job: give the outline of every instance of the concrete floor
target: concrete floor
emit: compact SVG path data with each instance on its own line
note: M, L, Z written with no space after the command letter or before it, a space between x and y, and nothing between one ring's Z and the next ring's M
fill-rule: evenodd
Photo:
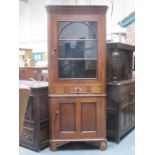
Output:
M135 153L135 130L134 130L128 134L119 144L114 144L116 143L110 142L108 140L108 146L107 150L103 151L100 150L96 148L91 146L84 143L72 143L65 145L64 145L58 149L59 150L53 152L48 149L50 148L47 148L43 150L38 153L22 147L19 148L19 155L55 155L134 155Z

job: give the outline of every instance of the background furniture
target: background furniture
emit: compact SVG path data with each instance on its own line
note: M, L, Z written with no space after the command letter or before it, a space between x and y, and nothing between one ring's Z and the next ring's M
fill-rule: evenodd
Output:
M135 124L135 84L134 80L130 79L132 80L128 80L115 83L108 83L107 86L107 135L109 140L113 140L119 143L121 139L122 138L134 128Z
M107 43L107 136L109 140L113 140L119 143L121 139L122 138L134 128L135 124L135 82L133 78L132 80L133 57L134 46L126 44L120 43Z
M32 67L20 67L19 70L19 80L28 80L32 78L33 79L37 81L48 81L48 67L38 67L34 66Z
M20 66L28 66L33 64L32 60L31 62L32 58L32 49L23 48L19 48L19 58ZM27 60L31 60L30 61L28 64Z
M50 150L56 150L58 146L67 142L81 141L86 142L98 142L101 149L106 149L106 99L106 93L105 89L106 85L105 74L105 59L106 61L105 51L105 14L108 6L59 6L56 5L52 6L46 6L48 14L48 50L49 64L48 68L49 78L48 77L49 85L50 127Z
M135 47L134 46L122 43L107 43L107 82L111 82L131 79L132 77L132 71L134 67L133 62L133 53L135 49Z
M27 148L37 151L39 151L44 148L48 146L49 146L49 125L48 106L48 83L46 82L30 81L20 80L20 85L26 85L31 88L31 91L29 99L27 105L24 122L23 127L23 132L21 136L20 137L20 145Z
M19 136L20 138L23 133L23 127L25 115L25 113L27 105L30 95L30 88L26 86L25 88L25 85L21 85L21 87L19 89Z

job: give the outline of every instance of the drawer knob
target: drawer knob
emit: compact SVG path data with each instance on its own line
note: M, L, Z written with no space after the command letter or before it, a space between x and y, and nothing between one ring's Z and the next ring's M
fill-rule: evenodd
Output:
M81 90L81 88L79 87L75 87L75 90L78 94Z

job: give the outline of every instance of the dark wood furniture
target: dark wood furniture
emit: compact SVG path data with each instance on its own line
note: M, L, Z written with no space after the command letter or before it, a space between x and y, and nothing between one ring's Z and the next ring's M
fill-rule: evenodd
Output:
M20 67L19 70L19 80L26 80L33 79L37 81L48 81L48 71L48 67L40 67L36 66L33 66L29 67ZM46 72L47 72L47 73L43 73Z
M67 142L73 142L77 141L88 142L98 142L101 149L106 149L106 142L107 144L106 135L106 93L105 89L106 85L105 74L105 62L106 58L105 53L106 48L105 39L105 15L107 8L106 6L46 6L48 14L48 42L49 64L48 68L49 78L49 91L50 125L50 150L56 150L58 146Z
M23 132L23 127L25 115L25 110L26 112L27 105L30 95L30 91L31 91L30 87L28 87L24 85L20 85L19 90L19 137L21 137Z
M133 54L135 47L131 45L120 43L107 43L107 67L106 65L107 71L107 136L109 140L114 140L118 143L120 142L121 138L122 138L134 128L135 124L134 118L135 112L135 99L134 101L135 93L135 82L133 78L132 80L133 59Z
M108 83L107 86L107 136L109 140L113 140L119 143L121 139L135 127L135 84L134 80L125 80L127 81L123 81L115 83Z
M122 43L107 43L107 82L119 81L123 80L127 80L132 78L132 71L134 67L133 64L133 53L135 49L135 46L130 45Z
M24 123L23 128L23 132L21 136L20 137L20 143L19 141L20 146L22 146L32 150L39 151L44 148L48 146L49 146L49 122L48 103L48 84L47 82L37 81L30 81L20 80L20 85L26 85L31 88L31 93L28 101L26 110L25 115Z

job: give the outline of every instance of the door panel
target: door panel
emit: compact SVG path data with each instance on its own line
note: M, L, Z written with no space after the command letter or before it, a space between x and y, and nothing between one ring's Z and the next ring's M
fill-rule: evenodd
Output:
M105 102L103 98L101 97L98 98L94 97L88 97L90 98L84 97L78 98L74 97L76 98L67 98L55 99L54 103L56 103L52 105L55 105L52 111L54 118L56 118L52 125L53 127L53 131L51 132L55 133L56 137L54 138L61 138L59 139L65 138L65 139L78 137L79 138L83 138L84 135L85 137L86 138L93 138L98 136L98 135L102 136L101 135L105 129L102 127L105 120L104 116L105 114L103 110L105 106Z
M81 102L81 131L96 131L96 121L97 123L96 118L96 102Z
M52 111L53 115L52 115L54 118L52 122L52 134L55 136L52 136L53 139L58 138L60 139L65 138L72 137L70 138L76 137L77 119L77 103L76 99L69 98L71 99L65 98L57 98L52 100Z
M75 123L76 107L75 108L76 104L77 103L72 103L63 102L59 103L60 105L60 132L67 131L75 131L76 129Z

